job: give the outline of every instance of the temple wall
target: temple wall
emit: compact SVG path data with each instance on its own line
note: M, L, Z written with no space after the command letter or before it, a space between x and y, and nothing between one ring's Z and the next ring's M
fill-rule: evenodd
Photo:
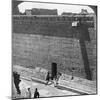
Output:
M73 31L72 24L74 18L64 17L24 17L26 16L22 17L18 16L19 17L13 17L13 21L12 46L12 53L13 59L12 63L15 64L17 64L25 66L42 67L50 70L51 68L51 64L52 62L56 62L57 63L57 67L59 72L63 72L70 75L72 74L71 70L73 67L75 68L74 75L80 77L85 78L85 74L84 67L81 50L80 47L79 38L75 38L75 33L76 35L77 31ZM94 29L93 27L91 28L88 28L89 31L90 41L84 40L86 45L86 48L90 66L90 69L93 75L93 80L97 79L96 78L96 73L95 75L96 69L96 37L94 37L95 34ZM92 26L91 23L93 23L93 21L87 20L89 21L86 21L90 23L90 27ZM81 35L85 35L83 34L79 33L77 34Z

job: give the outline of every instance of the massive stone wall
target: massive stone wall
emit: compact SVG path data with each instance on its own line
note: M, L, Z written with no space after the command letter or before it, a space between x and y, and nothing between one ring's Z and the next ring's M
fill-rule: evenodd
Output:
M76 71L75 74L77 75L81 75L81 77L85 77L84 69L84 65L83 64L81 52L79 42L77 39L69 38L67 39L63 37L61 38L59 37L45 36L30 34L18 34L14 33L12 36L13 40L12 39L13 46L12 44L13 50L13 63L25 66L42 67L50 70L51 68L51 64L52 62L56 62L58 66L58 71L62 72L66 72L67 74L71 74L71 68L74 67L75 67ZM80 72L83 71L82 73ZM76 74L77 73L79 74Z
M62 17L57 17L59 18L55 17L34 17L36 16L32 17L27 17L29 16L24 17L18 16L19 17L14 17L13 24L13 32L18 33L24 33L28 34L26 33L30 34L29 33L38 35L42 34L40 35L54 36L58 36L63 37L68 36L66 37L71 36L72 38L72 34L70 34L71 28L71 24L72 24L70 20L69 20L67 17L65 21Z
M42 67L50 70L51 68L51 64L52 62L56 62L58 66L58 71L63 72L68 74L72 74L71 72L71 68L74 67L75 69L74 75L77 76L79 76L85 78L85 74L83 60L81 51L80 46L79 37L75 37L77 33L77 29L73 31L72 24L73 20L74 22L74 18L68 17L42 17L32 16L34 17L26 16L14 16L13 19L13 31L12 38L13 64L17 64L25 66ZM95 46L92 45L92 41L94 40L95 41L96 40L96 36L94 39L91 38L94 37L94 31L93 27L91 28L89 28L93 25L90 25L88 29L89 29L90 41L85 40L85 37L84 39L86 46L86 48L88 55L90 67L91 72L93 70L94 75L93 73L94 80L96 75L95 74L94 69L96 69L96 47L95 49L96 43L96 41L94 44ZM89 20L86 22L92 23L94 22ZM90 48L92 53L90 55L89 52ZM78 35L82 35L80 30L80 34L78 32ZM94 62L91 61L95 60Z

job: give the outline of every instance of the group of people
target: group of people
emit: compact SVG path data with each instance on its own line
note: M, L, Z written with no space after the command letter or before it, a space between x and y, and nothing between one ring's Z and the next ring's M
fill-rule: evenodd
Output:
M58 73L58 75L52 76L48 70L46 78L46 84L47 86L50 81L52 81L50 82L54 84L54 87L57 87L59 79L59 78L61 75L61 73Z
M34 97L35 98L39 98L40 96L40 95L37 88L35 88ZM27 98L30 98L28 99L32 98L32 94L30 88L28 88L28 94Z
M51 83L53 83L55 88L56 87L57 87L59 79L59 78L61 75L61 73L56 74L58 75L53 76L51 75L49 71L48 70L46 77L46 85L48 85L51 80ZM19 83L21 82L20 76L21 75L16 72L13 72L13 78L16 89L17 90L17 94L19 94L20 96L21 92L21 91L19 87ZM39 98L40 96L40 95L37 88L35 88L34 97L35 98ZM27 98L32 98L32 95L31 90L29 87L27 90L28 96L27 94Z
M21 82L20 77L20 76L17 72L13 72L13 78L15 87L17 91L17 95L18 93L20 96L21 92L21 91L19 87L19 83ZM40 96L40 95L37 88L35 88L34 97L35 98L39 98ZM32 98L32 94L30 88L27 89L28 93L27 91L28 95L27 93L27 98Z

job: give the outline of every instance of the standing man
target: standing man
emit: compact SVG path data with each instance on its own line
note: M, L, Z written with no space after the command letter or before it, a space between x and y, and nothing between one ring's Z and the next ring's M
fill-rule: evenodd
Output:
M61 75L61 73L58 73L56 77L54 77L54 87L57 87L58 86L58 82Z
M54 79L53 77L54 87L57 87L57 77L54 77Z
M46 78L46 85L47 85L50 79L50 74L48 70Z
M17 92L17 94L21 94L21 93L19 86L20 81L21 83L20 76L17 72L13 72L14 82Z
M74 78L74 74L73 76L75 68L73 66L72 68L72 75L71 80L75 79Z
M39 98L40 95L37 88L36 87L34 94L34 98Z
M31 99L31 91L29 87L28 90L28 98Z

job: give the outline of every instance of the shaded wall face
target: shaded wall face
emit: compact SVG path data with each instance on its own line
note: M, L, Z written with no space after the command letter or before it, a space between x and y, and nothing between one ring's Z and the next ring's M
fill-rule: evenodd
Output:
M70 37L74 36L73 35L71 28L72 21L71 23L67 17L66 22L63 18L57 17L59 18L54 17L56 18L52 17L45 17L47 18L43 17L34 17L36 18L32 17L25 17L27 18L23 17L14 17L13 24L13 32L18 33L34 34L39 35L53 36L62 37L67 37L65 36Z
M45 18L45 22L43 19L41 20L37 18L34 21L33 19L29 17L27 20L23 18L23 19L19 18L13 19L13 27L12 42L13 60L13 64L17 64L25 66L42 67L50 70L51 68L51 63L56 61L58 69L59 72L63 72L67 74L72 74L71 70L74 66L75 70L74 75L80 77L85 78L85 74L84 67L81 50L80 47L79 38L76 38L72 35L77 33L77 30L75 31L72 30L72 21L71 21L66 18L68 20L61 20L61 18L55 18L57 19L51 18ZM89 56L89 51L88 54L90 67L96 69L96 65L95 65L91 67L91 61L90 59L92 56L92 60L96 60L96 58L94 58L93 49L95 53L96 52L93 48L91 37L94 37L93 33L93 28L89 29L90 41L87 41L86 45L87 45L88 42L91 46L92 53L90 58ZM90 46L86 46L88 48L85 49L89 50L90 48ZM81 34L78 33L80 37L82 37ZM96 61L92 63L95 64ZM97 44L95 43L94 43L95 45ZM95 37L94 40L96 39Z
M89 28L88 31L89 29L90 41L85 41L86 48L88 56L89 63L91 70L92 76L92 80L96 80L97 74L96 76L97 72L97 47L96 34L96 30L95 32L94 28Z

